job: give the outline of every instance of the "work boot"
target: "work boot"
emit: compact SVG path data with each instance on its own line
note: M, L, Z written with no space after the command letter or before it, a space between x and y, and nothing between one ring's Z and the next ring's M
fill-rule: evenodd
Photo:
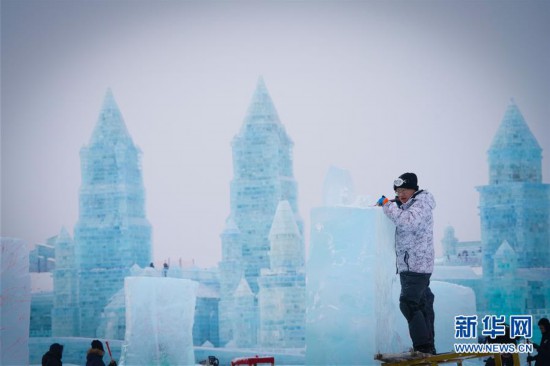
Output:
M425 344L427 345L422 345L414 347L414 350L423 353L428 354L435 355L436 353L435 347L431 344Z

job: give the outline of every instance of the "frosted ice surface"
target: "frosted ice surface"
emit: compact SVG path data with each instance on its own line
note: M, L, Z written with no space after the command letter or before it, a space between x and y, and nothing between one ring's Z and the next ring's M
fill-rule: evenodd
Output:
M142 365L152 366L163 365L190 365L195 363L192 332L195 310L197 282L184 279L157 277L126 277L125 282L126 316L126 332L120 365L129 365L133 366Z
M29 253L25 244L22 240L10 238L0 238L0 365L27 365L29 358L29 330L30 320L31 286L29 271Z
M312 228L311 233L310 255L307 263L306 314L306 363L310 365L331 364L365 365L373 362L373 355L378 352L396 352L400 345L395 343L397 336L394 330L394 319L400 315L397 305L392 299L392 289L399 286L395 272L394 236L396 227L386 217L380 208L334 207L313 208L311 215Z

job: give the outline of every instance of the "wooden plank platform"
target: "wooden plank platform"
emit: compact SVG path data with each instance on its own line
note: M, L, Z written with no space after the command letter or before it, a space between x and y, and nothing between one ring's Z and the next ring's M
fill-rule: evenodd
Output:
M495 356L497 365L500 364L500 355L495 355L484 353L456 353L452 352L433 355L414 351L397 354L379 354L375 355L374 359L382 362L382 365L393 366L433 365L437 365L447 363L454 363L461 366L463 361L470 359Z

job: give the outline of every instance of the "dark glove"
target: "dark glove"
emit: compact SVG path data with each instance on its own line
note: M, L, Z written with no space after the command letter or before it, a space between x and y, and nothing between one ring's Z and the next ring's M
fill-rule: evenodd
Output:
M377 202L376 205L378 206L382 206L389 202L389 200L390 199L386 198L383 194Z
M391 200L391 201L396 203L398 207L401 207L402 203L399 199L397 195L394 200Z
M531 362L535 360L535 357L533 356L527 356L527 362Z
M111 360L108 366L117 366L117 364L115 360Z

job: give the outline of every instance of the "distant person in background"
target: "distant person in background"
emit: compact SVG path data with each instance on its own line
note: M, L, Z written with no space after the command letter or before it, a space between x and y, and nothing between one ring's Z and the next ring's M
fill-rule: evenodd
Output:
M545 318L541 318L538 323L539 328L542 334L542 336L540 344L533 343L533 347L537 350L537 355L533 356L528 356L527 361L530 362L535 361L535 366L550 366L550 323L549 319Z
M87 359L86 366L105 366L103 359L105 353L102 342L98 340L93 340L91 343L91 347L87 353ZM112 359L108 366L117 366L117 362Z
M62 366L62 360L63 346L58 343L54 343L50 346L49 351L48 351L43 355L42 360L42 366Z
M429 287L431 275L434 267L433 216L432 212L436 205L432 194L424 190L419 190L417 176L413 173L405 173L395 179L393 188L397 197L392 201L383 196L378 200L377 205L382 206L385 214L396 226L395 244L397 260L396 267L400 277L401 288L400 299L400 309L407 321L414 350L424 353L435 354L434 329L434 323L435 317L433 308L434 296Z

